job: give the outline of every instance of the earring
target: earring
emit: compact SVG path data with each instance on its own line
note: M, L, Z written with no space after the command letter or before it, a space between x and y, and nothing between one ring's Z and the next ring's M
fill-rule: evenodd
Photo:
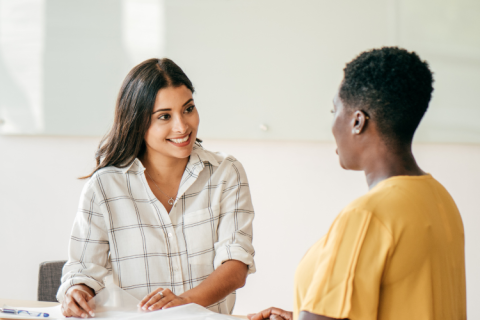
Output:
M354 133L359 134L360 132L360 130L358 129L354 131L356 132Z

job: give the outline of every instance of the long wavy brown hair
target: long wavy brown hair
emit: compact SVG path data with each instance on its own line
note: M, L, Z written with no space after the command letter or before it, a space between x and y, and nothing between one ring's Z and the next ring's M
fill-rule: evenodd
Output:
M89 178L98 170L109 166L126 167L136 158L142 156L146 148L144 137L150 125L150 120L157 94L160 89L172 86L177 87L184 85L194 93L194 88L192 83L180 67L169 59L149 59L134 67L128 74L123 82L117 98L113 125L108 133L103 137L95 154L96 162L96 167L90 175L80 178L82 179ZM196 142L202 142L198 138Z

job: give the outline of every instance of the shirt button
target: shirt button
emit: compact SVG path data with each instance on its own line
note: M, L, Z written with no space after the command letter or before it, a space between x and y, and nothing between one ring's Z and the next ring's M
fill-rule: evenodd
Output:
M173 235L172 233L168 233L168 237L170 238L174 236Z

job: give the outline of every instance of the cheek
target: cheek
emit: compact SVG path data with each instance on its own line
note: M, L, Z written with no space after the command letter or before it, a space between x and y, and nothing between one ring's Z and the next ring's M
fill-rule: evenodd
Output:
M154 145L160 142L163 142L167 136L168 132L168 128L165 127L167 126L161 126L157 124L153 123L152 123L146 133L144 138L148 145Z
M338 117L335 117L332 124L332 133L337 144L338 145L341 138L342 133L340 129L341 125L340 126L340 121Z
M195 108L195 112L190 119L190 126L197 129L199 125L200 120L199 115L197 110Z
M349 136L346 131L346 127L344 123L341 123L340 119L336 118L332 126L332 132L334 136L337 148L337 152L339 156L339 160L342 167L345 168L347 167L350 158L349 151L350 150L348 138Z
M191 130L193 135L193 138L197 138L196 137L198 130L200 120L199 117L198 113L194 113L196 114L191 114L190 116L186 118L186 123Z

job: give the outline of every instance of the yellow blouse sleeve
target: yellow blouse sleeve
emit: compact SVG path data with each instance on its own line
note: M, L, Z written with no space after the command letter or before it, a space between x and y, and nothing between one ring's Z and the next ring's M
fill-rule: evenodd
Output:
M390 251L393 246L393 239L383 224L370 212L363 210L356 209L340 214L331 227L318 253L314 274L305 296L302 300L300 311L304 311L334 318L364 319L376 319L382 273ZM362 315L360 318L355 315Z

